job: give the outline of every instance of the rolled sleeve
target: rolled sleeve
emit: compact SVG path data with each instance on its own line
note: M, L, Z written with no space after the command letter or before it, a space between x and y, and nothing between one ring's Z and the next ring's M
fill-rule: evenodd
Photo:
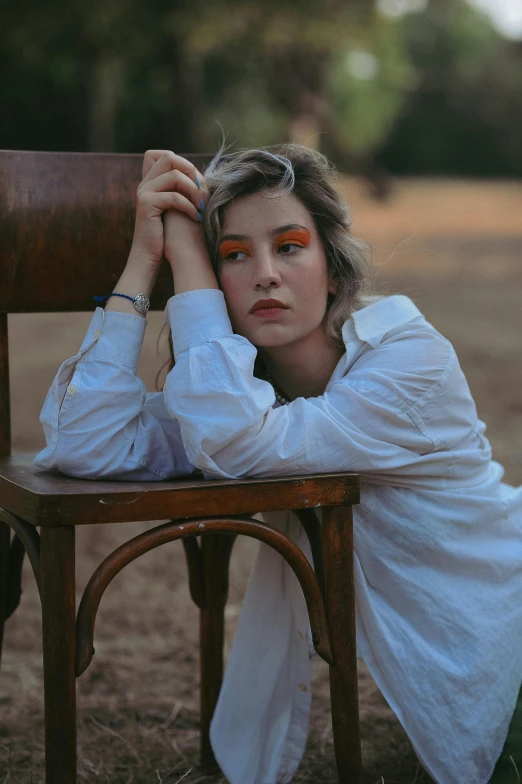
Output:
M140 316L96 309L78 354L62 363L49 391L40 416L47 445L35 458L34 465L45 470L58 470L67 475L91 479L106 478L122 480L155 481L191 473L195 470L188 460L181 441L179 423L171 418L165 406L162 393L148 393L136 370L147 322Z
M147 320L137 315L111 311L107 312L98 307L87 333L86 341L80 350L80 355L88 353L88 360L103 360L120 362L136 369L147 325Z
M185 350L192 345L202 342L234 335L227 310L223 292L217 289L201 289L181 293L170 298L166 307L165 316L171 330L175 359Z

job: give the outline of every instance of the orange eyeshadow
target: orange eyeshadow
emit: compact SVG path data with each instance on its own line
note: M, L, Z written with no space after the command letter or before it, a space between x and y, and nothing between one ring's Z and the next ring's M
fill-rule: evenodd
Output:
M278 245L282 245L286 243L290 243L295 242L307 247L310 243L311 236L309 231L305 230L294 229L283 233L277 237L277 241Z
M236 240L224 240L219 247L220 255L225 258L229 253L234 252L249 252L249 246Z

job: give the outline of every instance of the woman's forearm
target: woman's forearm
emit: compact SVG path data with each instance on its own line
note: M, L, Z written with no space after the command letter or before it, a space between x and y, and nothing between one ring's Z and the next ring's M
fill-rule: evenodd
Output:
M165 215L164 221L165 229L165 256L169 262L173 273L175 294L179 294L189 291L200 289L219 289L219 285L211 263L201 226L174 210L169 210Z
M174 281L174 286L175 294L201 289L219 289L217 279L207 255L206 258L195 254L185 263L179 260L171 264Z
M173 211L183 215L186 223L194 225L201 216L198 210L202 208L204 191L200 186L200 174L190 162L168 150L148 150L144 158L142 170L142 180L137 188L136 217L132 246L127 264L113 291L133 298L141 293L150 296L168 246L166 233L167 217ZM137 313L133 303L124 297L111 297L106 303L106 310L133 314ZM183 241L183 236L176 234L176 241ZM201 228L198 224L197 231L202 235Z
M153 266L138 254L131 251L129 258L120 278L114 287L113 291L122 294L135 297L139 294L144 294L150 296L156 280L159 269L158 265ZM140 315L145 319L145 314L139 314L131 301L122 297L112 297L106 302L105 310L127 313L134 315Z

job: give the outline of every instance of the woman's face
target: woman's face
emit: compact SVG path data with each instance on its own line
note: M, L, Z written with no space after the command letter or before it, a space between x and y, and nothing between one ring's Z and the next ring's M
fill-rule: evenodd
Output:
M308 337L318 329L324 332L322 324L326 309L328 292L335 293L335 289L329 281L325 254L312 217L297 197L292 194L270 199L257 193L233 200L227 209L225 223L219 243L220 259L220 284L224 293L230 318L235 331L257 346L275 347L290 344ZM277 299L286 307L276 312L251 311L260 299ZM266 289L271 282L271 288L267 294Z

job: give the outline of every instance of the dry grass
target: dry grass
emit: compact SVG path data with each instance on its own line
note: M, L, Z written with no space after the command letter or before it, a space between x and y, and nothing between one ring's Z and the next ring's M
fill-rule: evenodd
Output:
M480 185L402 182L390 206L368 204L352 182L347 184L355 205L355 231L376 242L380 287L411 294L431 321L455 344L497 457L506 467L506 479L514 484L522 484L522 366L520 362L522 234L516 236L522 204L522 186L515 184ZM79 739L78 781L105 784L217 784L225 781L221 775L203 776L198 769L198 711L197 613L189 598L182 550L174 543L145 555L117 577L103 598L96 629L96 657L78 683ZM0 683L0 784L38 784L43 781L43 717L39 603L27 563L21 607L8 623ZM11 317L15 446L18 451L34 451L44 443L37 419L42 400L59 363L76 351L89 320L89 316ZM425 784L430 780L418 764L407 737L361 663L359 674L365 784ZM294 781L303 784L330 784L336 781L329 707L327 668L319 659L313 660L314 690L310 737L306 755ZM111 525L102 530L83 527L77 534L78 595L96 566L110 550L148 525ZM238 541L232 563L230 600L227 609L227 652L230 646L256 544L249 540ZM161 314L152 314L139 371L150 388L159 361L154 344L162 321ZM387 264L382 265L402 239L413 236ZM476 211L469 205L477 194Z

